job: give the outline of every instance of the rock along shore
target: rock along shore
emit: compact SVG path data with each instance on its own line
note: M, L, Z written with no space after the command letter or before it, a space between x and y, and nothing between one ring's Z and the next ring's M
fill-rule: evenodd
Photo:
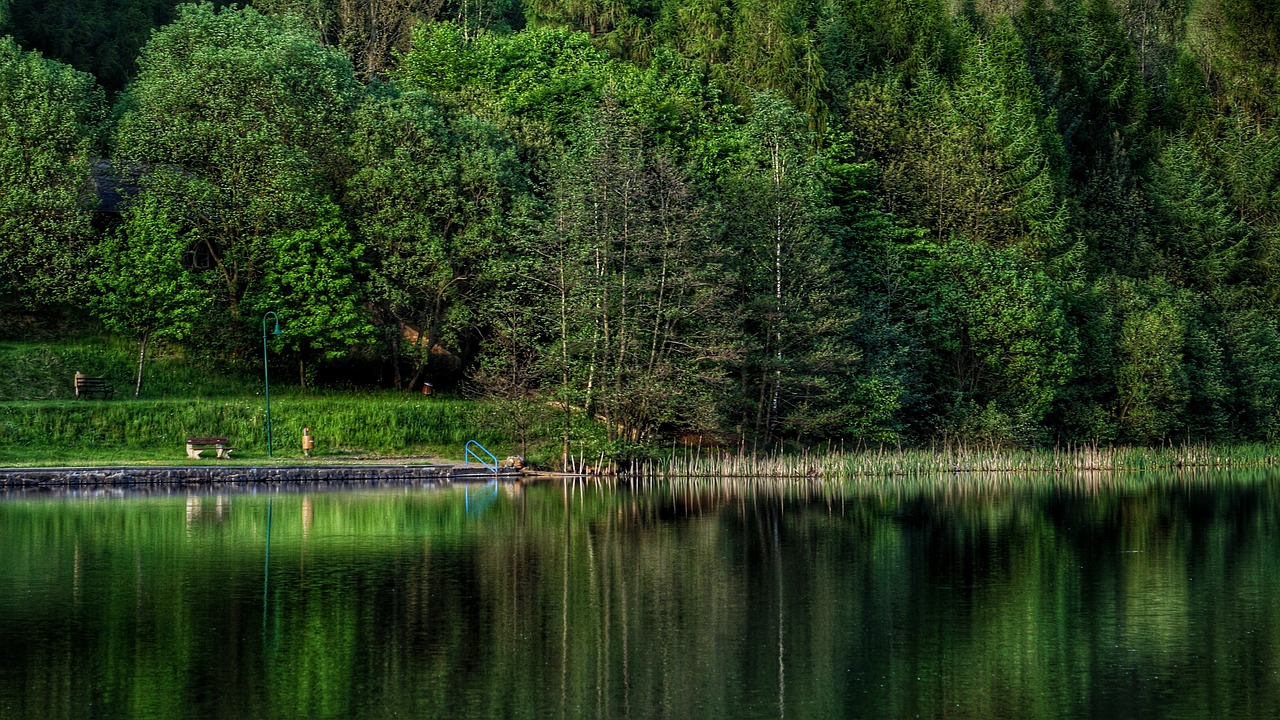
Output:
M0 488L16 489L21 488L118 485L192 485L234 483L304 483L445 484L461 481L516 480L520 478L519 470L504 467L496 473L481 468L446 465L349 465L251 466L212 465L207 466L105 467L62 468L0 468Z

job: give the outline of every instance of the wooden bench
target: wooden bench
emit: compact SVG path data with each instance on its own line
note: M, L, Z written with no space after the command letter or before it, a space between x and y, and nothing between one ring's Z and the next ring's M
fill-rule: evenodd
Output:
M225 459L229 458L234 448L229 446L228 437L188 437L186 441L186 451L189 459L200 459L202 452L211 448L216 449L216 457Z
M90 397L96 395L105 399L110 398L114 392L114 388L107 382L105 378L97 377L91 377L78 373L74 377L74 387L77 398Z

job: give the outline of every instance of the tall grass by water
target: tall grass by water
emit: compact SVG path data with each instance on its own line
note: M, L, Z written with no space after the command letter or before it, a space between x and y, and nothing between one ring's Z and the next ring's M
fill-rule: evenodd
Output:
M914 449L883 448L849 451L835 449L773 454L743 454L695 448L675 449L666 458L633 462L616 470L627 475L645 478L785 478L811 480L845 480L882 477L936 477L940 475L986 475L1035 473L1094 472L1122 473L1189 468L1239 468L1272 466L1280 463L1280 446L1265 444L1214 446L1189 443L1156 447L1102 446L1083 445L1040 449L980 448L951 444Z
M1222 470L1196 468L1167 472L1132 472L1090 471L1050 473L993 473L865 476L840 480L787 477L636 477L618 481L618 485L632 492L666 497L679 506L699 511L719 505L753 499L772 498L808 503L819 502L840 505L849 500L873 498L883 502L885 507L896 507L904 498L930 498L933 502L951 504L977 500L987 501L1019 492L1065 492L1082 497L1117 491L1137 493L1149 492L1154 487L1192 491L1217 487L1238 488L1261 485L1275 486L1276 472L1262 469L1226 472ZM565 495L576 499L608 492L612 484L607 479L578 477L565 480Z

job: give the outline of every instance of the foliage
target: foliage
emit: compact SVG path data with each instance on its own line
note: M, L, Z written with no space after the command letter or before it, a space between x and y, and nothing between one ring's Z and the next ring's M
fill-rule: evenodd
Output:
M182 234L171 219L159 212L154 198L148 197L130 209L119 231L108 236L97 249L93 279L97 292L89 300L90 308L110 330L137 337L140 347L135 396L140 391L147 344L152 339L184 340L194 332L202 316L208 316L207 297L202 293L197 279L182 266L192 240Z
M354 242L336 206L331 204L319 210L316 224L310 227L277 233L271 239L271 260L266 267L261 289L245 302L256 307L255 315L277 310L286 317L278 341L299 355L301 361L318 358L335 359L370 341L374 333L361 299L359 280L363 275L363 246Z
M0 5L0 32L9 32L24 46L37 50L94 76L108 91L119 92L135 74L139 52L147 42L153 30L172 21L175 8L183 0L4 0ZM229 0L216 0L216 5L227 5ZM10 21L4 22L6 4Z
M736 353L726 311L715 290L726 278L724 249L708 236L704 223L707 213L695 196L688 177L617 108L608 105L596 116L587 121L557 167L547 232L533 250L539 257L532 290L542 295L544 358L543 378L550 384L558 384L561 402L579 406L604 421L610 436L629 442L652 441L660 427L715 428L724 394L723 363Z
M217 10L208 4L183 7L176 22L155 34L142 55L139 77L126 91L114 140L117 159L141 170L142 198L167 216L189 238L200 267L208 266L210 301L231 326L233 347L250 345L260 312L273 303L318 304L306 326L312 334L294 346L333 352L335 338L359 333L352 289L359 251L328 199L338 188L347 166L344 148L352 110L360 95L348 63L335 53L318 46L297 26L281 23L251 10ZM321 270L329 276L314 279L314 287L302 288L303 275Z
M0 185L0 301L29 306L45 306L78 298L83 288L83 268L88 264L91 232L90 211L96 203L90 187L91 159L98 145L105 112L103 95L90 76L33 52L23 50L9 37L0 37L0 176L5 180Z
M354 170L343 197L372 262L368 296L376 303L389 340L397 387L418 385L438 357L462 353L475 339L474 332L492 306L485 298L497 291L508 273L509 245L524 225L520 216L529 206L527 175L511 144L497 128L474 117L438 107L426 92L387 89L364 102L357 112L351 147ZM411 362L409 378L401 377L401 358Z
M811 143L803 115L776 94L755 95L752 112L739 137L733 159L736 169L725 176L721 192L726 206L726 231L741 262L735 270L734 301L741 310L738 318L746 344L742 364L733 369L742 384L740 426L765 439L778 434L826 437L848 433L846 418L851 415L849 377L861 355L849 332L858 315L848 284L842 280L845 257L833 232L839 221L823 183L821 158L805 152Z
M257 1L255 10L182 5L134 57L119 54L171 13L164 0L134 0L110 19L105 0L12 1L0 72L0 162L10 183L0 190L5 305L53 317L96 276L96 312L121 333L170 333L169 343L206 362L255 363L260 313L277 309L285 320L277 352L343 373L342 382L459 389L497 396L523 439L541 407L559 424L560 456L633 458L671 437L689 436L760 450L824 441L915 443L959 439L993 445L1272 439L1280 421L1276 360L1280 334L1280 85L1274 2L1091 0L944 3L939 0L629 0ZM126 214L97 216L101 253L90 253L90 161L103 125L103 96L89 77L20 47L37 47L101 78L110 90L131 78L112 123L110 154ZM98 41L109 27L120 41L113 55Z
M395 53L407 50L415 27L434 19L443 4L441 0L393 0L389 2L373 0L255 0L252 4L265 13L277 16L299 18L325 45L337 48L350 60L362 78L369 80L385 76L390 68Z

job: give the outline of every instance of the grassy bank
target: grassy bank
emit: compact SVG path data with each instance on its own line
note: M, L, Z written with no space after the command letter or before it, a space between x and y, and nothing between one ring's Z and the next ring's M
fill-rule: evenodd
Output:
M208 367L185 358L176 350L158 345L148 359L141 397L132 398L137 346L120 338L93 336L48 343L0 343L0 465L60 465L185 462L184 444L187 436L226 436L236 448L236 461L254 462L266 460L266 408L259 365ZM519 452L542 464L559 455L559 425L553 426L550 408L526 412L528 446L521 448L509 408L499 403L444 396L429 397L389 390L300 389L296 378L273 366L271 412L274 458L285 460L301 458L301 428L310 427L316 440L315 457L332 459L393 456L430 456L461 460L465 442L475 438L501 457ZM71 379L76 371L104 378L116 389L112 400L76 400ZM597 432L586 423L578 429L585 438Z
M237 449L236 455L245 459L266 457L266 409L262 396L245 398L202 400L78 401L38 401L0 404L0 463L33 464L46 457L58 463L79 461L93 463L131 458L146 461L181 460L186 436L226 435ZM498 452L508 452L509 437L490 421L495 410L484 403L463 400L407 396L400 392L318 395L272 394L271 415L274 455L279 458L301 457L301 429L309 426L317 441L316 456L340 457L361 454L384 455L395 454L456 456L468 440L475 439Z
M56 342L0 342L0 402L65 400L74 399L73 376L78 370L92 377L103 377L114 386L117 398L132 398L135 384L138 346L134 343L114 336L85 336ZM197 399L242 396L260 389L261 376L247 366L207 367L191 362L176 350L161 343L153 343L145 367L142 399Z
M584 449L571 468L652 478L709 478L764 477L835 481L880 477L970 476L1000 474L1084 472L1122 473L1187 468L1240 468L1280 466L1280 446L1260 444L1224 446L1187 445L1159 447L1074 447L1050 449L981 449L959 446L843 452L836 450L749 456L704 449L669 447L652 459L610 469L606 456L585 449L598 444L600 429L582 421L573 447ZM332 460L407 456L461 459L465 443L475 438L499 456L523 453L539 468L556 467L560 449L559 416L545 408L530 429L530 443L522 450L510 424L509 407L496 402L380 391L285 392L272 392L271 412L274 459L284 462L301 458L301 428L310 427L317 441L314 457ZM170 400L43 400L0 403L0 465L148 464L186 462L183 447L188 435L218 435L230 438L238 462L266 461L266 408L261 394L240 397Z

